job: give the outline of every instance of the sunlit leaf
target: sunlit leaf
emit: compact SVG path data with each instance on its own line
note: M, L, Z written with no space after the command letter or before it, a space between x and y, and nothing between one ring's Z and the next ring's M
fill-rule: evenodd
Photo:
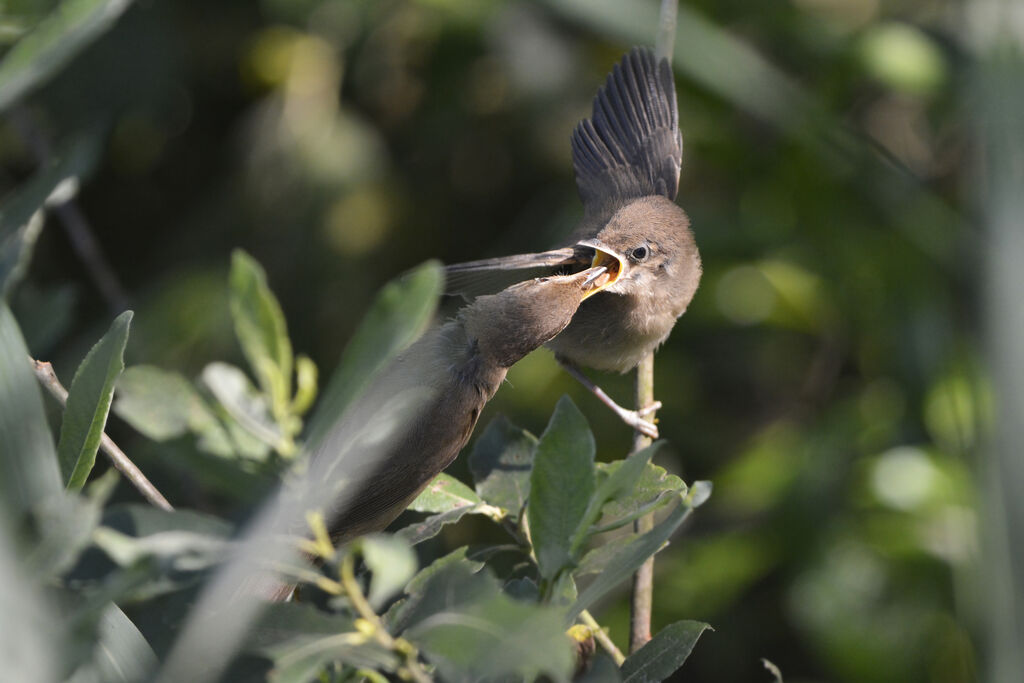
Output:
M68 490L81 490L93 467L110 408L116 380L124 368L123 354L127 342L132 312L126 311L115 319L108 331L89 352L77 369L68 392L68 397L63 416L58 447L58 458Z
M363 537L359 542L363 560L373 575L367 597L372 606L378 609L390 598L403 588L413 576L417 568L416 558L408 543L399 537L376 534Z
M541 575L545 578L553 578L558 571L572 562L570 551L573 537L583 520L595 488L594 457L596 444L585 419L569 398L563 397L558 403L550 421L537 446L531 478L531 490L528 508L530 532Z
M465 516L480 509L478 505L466 505L438 514L432 515L418 522L414 522L398 531L397 535L401 537L412 546L436 536L440 533L443 527L458 522Z
M375 373L419 336L433 316L443 287L443 270L437 262L431 260L406 275L387 284L378 294L346 348L338 365L321 396L321 402L311 419L307 444L314 449L346 409L350 402L364 390Z
M689 515L693 508L686 499L681 499L676 509L650 531L634 539L625 545L604 564L604 569L597 576L582 592L570 612L570 616L574 618L583 610L589 608L594 602L627 578L649 557L660 550L679 526Z
M242 370L226 363L216 362L207 365L202 372L202 380L229 416L253 438L270 447L281 443L282 435L278 426L271 417L264 395L256 389ZM237 445L242 446L241 454L259 458L266 454L266 449L246 448L245 436L231 433ZM231 431L232 424L228 423L227 428Z
M65 0L8 51L0 65L0 110L4 109L49 79L81 50L110 27L129 5L131 0Z
M666 504L675 496L687 494L687 486L679 477L669 474L661 467L648 463L629 489L621 489L619 494L604 504L601 510L602 516L597 525L598 530L605 531L619 527L644 515ZM606 467L610 471L614 471L618 463L611 463Z
M467 486L450 475L442 472L433 480L413 502L408 508L413 511L431 513L444 513L460 508L479 504L483 501Z
M638 651L628 657L621 667L622 683L659 683L666 679L682 666L702 633L711 627L706 623L694 621L680 621L665 627Z
M650 461L663 442L659 441L622 460L611 463L598 465L597 474L597 487L572 541L571 551L574 555L584 540L592 524L597 520L608 501L613 501L608 505L612 505L624 498L631 498L637 495L637 486L649 466ZM679 484L685 488L680 479Z
M516 519L528 499L530 490L530 477L537 440L532 434L513 425L503 416L499 416L489 424L486 430L477 440L469 457L469 464L479 496L489 503L505 510L511 519Z

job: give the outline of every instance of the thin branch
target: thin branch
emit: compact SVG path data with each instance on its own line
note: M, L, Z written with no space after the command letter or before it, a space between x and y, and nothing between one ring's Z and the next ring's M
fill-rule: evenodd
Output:
M633 576L630 619L630 653L636 652L651 639L651 623L653 596L653 568L654 560L653 556L645 561ZM642 359L636 370L636 405L638 411L652 404L654 400L653 384L654 364L654 357L652 352ZM634 521L634 529L637 534L643 534L651 530L654 524L653 512ZM634 432L633 454L651 445L651 439L639 432Z
M139 469L113 441L104 431L101 439L100 448L110 459L114 467L124 475L147 500L155 506L171 512L174 508ZM67 402L68 392L61 383L49 362L40 361L29 358L34 372L41 384L64 406Z
M651 619L652 615L654 556L645 561L633 576L630 621L630 652L634 653L651 640ZM656 58L672 61L676 31L678 0L662 0L656 42ZM654 357L653 352L642 359L636 370L636 408L639 412L654 403ZM634 528L637 534L643 534L654 528L654 517L652 513L634 521ZM650 445L652 440L639 432L634 432L633 453ZM653 422L653 412L649 418Z
M90 225L73 197L53 207L53 212L63 227L74 250L111 311L118 313L128 308L129 297L105 254ZM46 168L53 158L52 146L48 137L40 128L29 111L24 107L15 107L10 112L10 120L20 136L32 153L40 169Z
M604 630L588 610L583 610L580 614L580 619L584 625L588 627L592 631L595 641L610 655L617 666L621 667L626 658Z

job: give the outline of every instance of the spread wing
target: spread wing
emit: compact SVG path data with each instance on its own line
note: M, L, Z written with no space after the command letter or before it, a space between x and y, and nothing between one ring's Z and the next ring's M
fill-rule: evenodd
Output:
M678 126L678 113L672 70L667 60L657 61L649 48L633 48L614 68L594 100L592 117L579 123L572 135L572 151L577 185L587 216L601 215L617 208L626 200L658 194L674 200L677 193L684 144Z

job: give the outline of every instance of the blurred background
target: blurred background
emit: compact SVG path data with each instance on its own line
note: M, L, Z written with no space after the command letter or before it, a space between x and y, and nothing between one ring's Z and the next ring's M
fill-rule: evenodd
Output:
M993 413L989 385L981 369L980 238L972 198L969 89L973 61L963 37L963 7L949 0L783 0L771 3L695 0L681 6L675 68L685 153L678 201L691 216L706 271L694 302L656 358L661 435L670 442L659 463L689 480L711 479L716 492L656 562L654 627L689 618L713 624L682 671L689 680L770 680L759 659L778 664L787 681L971 681L981 674L983 650L975 460ZM312 356L325 381L373 295L383 283L428 258L451 262L548 248L582 215L571 171L569 135L614 63L633 43L653 44L658 4L650 0L243 0L153 2L135 4L107 34L0 124L0 185L7 190L33 171L46 148L82 149L92 168L79 193L76 217L50 218L13 305L34 356L51 360L66 384L88 347L126 306L136 311L127 359L196 375L211 360L242 361L226 308L229 251L242 246L263 265L285 312L295 350ZM241 519L265 485L233 463L197 452L190 437L156 447L114 417L108 429L174 503ZM624 456L632 434L558 368L544 349L519 364L480 421L482 428L498 413L539 434L561 393L570 394L592 422L603 461ZM425 559L494 531L468 519L422 550ZM54 2L13 2L1 27L8 40ZM628 638L625 593L597 611L620 645ZM632 400L631 376L594 376L620 403ZM65 227L87 227L101 255L89 253ZM466 479L462 459L449 471Z

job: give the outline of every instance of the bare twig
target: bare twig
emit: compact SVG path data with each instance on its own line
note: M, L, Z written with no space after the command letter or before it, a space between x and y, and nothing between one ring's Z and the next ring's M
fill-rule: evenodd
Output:
M588 610L583 610L580 614L580 621L592 631L595 641L610 655L617 666L621 667L626 658L604 630Z
M110 459L114 467L124 475L147 500L155 506L171 512L174 508L139 469L111 439L104 431L101 439L100 448ZM61 383L49 362L40 361L29 358L34 372L41 384L64 406L67 402L68 392Z
M651 619L653 595L653 567L654 559L652 555L643 564L633 576L630 621L630 652L634 653L651 639ZM636 370L636 406L639 411L653 403L653 387L654 357L652 352L641 361ZM653 514L639 518L634 523L634 529L638 535L648 532L653 528ZM633 454L651 445L651 439L639 432L634 432Z
M90 225L73 197L53 207L53 212L63 227L74 250L111 311L118 313L128 308L129 297L106 256ZM20 136L31 151L39 167L44 168L53 160L52 146L48 137L40 128L29 111L23 107L14 107L10 113L11 121Z

